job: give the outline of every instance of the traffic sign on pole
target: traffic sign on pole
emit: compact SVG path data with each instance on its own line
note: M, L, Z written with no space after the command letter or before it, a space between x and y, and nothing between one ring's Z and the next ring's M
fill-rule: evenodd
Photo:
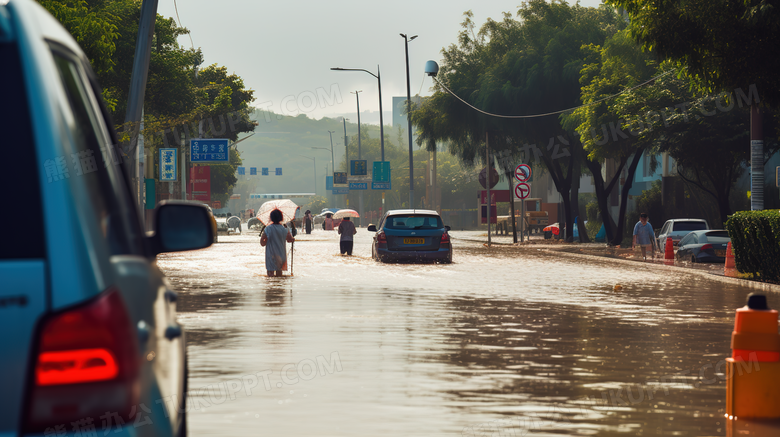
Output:
M515 188L515 193L516 197L522 199L526 199L530 194L530 190L531 190L529 185L525 183L519 183Z
M521 164L516 167L515 174L515 178L520 182L526 182L531 179L532 172L531 167L527 164Z

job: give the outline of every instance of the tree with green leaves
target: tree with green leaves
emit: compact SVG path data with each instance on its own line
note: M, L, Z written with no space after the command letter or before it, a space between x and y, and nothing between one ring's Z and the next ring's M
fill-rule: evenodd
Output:
M780 53L780 2L773 0L607 0L607 3L626 9L631 19L631 36L646 49L655 52L660 58L674 61L702 94L725 91L757 89L762 100L751 105L751 140L758 140L755 144L751 141L752 190L754 195L751 202L754 209L763 209L763 193L764 185L761 147L763 143L762 121L764 112L759 107L780 109L780 58L775 54Z
M558 111L578 106L580 102L580 71L585 61L580 47L590 44L603 44L604 40L620 28L622 21L609 7L588 8L559 1L532 0L520 6L517 20L507 13L502 21L488 20L476 34L471 14L467 12L457 44L443 50L443 59L438 79L455 94L482 111L499 115L550 114L542 117L512 118L490 116L467 106L438 86L435 94L416 111L413 118L420 131L418 142L429 147L442 140L450 142L451 151L469 165L485 161L485 141L489 142L491 150L500 154L506 162L513 162L512 158L521 158L528 162L540 162L544 164L563 200L566 227L571 230L573 219L578 213L578 183L584 156L580 140L574 133L574 126L565 124L565 119L556 115ZM509 164L500 169L510 178ZM587 241L583 226L579 234Z
M617 95L627 89L639 85L655 75L657 64L651 56L645 53L631 40L626 31L622 30L612 36L601 46L593 44L581 47L587 61L581 71L581 89L583 106L562 117L567 124L575 125L587 156L585 162L593 178L598 206L602 217L607 239L610 244L619 245L622 240L628 194L641 156L652 145L646 142L639 141L629 125L636 114L619 114L616 108L624 108L626 99L630 101L633 95L625 94ZM620 179L625 168L627 178L620 193L620 210L617 223L613 222L608 204L608 198ZM615 172L605 180L602 174L602 163L607 159L614 159L616 166ZM620 116L632 115L631 119Z

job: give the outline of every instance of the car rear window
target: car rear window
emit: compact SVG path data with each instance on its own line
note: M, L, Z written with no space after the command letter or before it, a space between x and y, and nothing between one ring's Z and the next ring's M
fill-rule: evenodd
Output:
M706 223L697 221L686 221L684 222L675 222L673 227L673 231L685 231L706 230L707 228Z
M0 245L0 259L20 259L45 258L45 251L41 191L33 131L18 49L14 43L0 43L0 101L0 130L5 151L0 166L0 187L3 187L2 210L0 214L0 229L3 233L3 241Z
M400 215L388 217L384 225L385 228L390 229L402 230L405 229L438 229L443 228L443 223L440 217L431 215L413 215Z
M723 230L710 232L705 233L705 238L708 243L720 244L724 244L729 243L730 239L728 231Z

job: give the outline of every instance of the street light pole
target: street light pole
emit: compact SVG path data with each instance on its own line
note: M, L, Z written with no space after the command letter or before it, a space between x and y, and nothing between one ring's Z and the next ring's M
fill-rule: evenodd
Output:
M358 159L360 160L362 159L361 150L361 137L360 119L359 100L359 96L360 90L356 90L353 94L357 95L356 96L357 108L357 114L358 136ZM363 212L363 190L360 190L359 197L359 211L358 211L360 215L359 224L362 228Z
M332 134L333 133L335 133L335 131L328 131L330 135L330 142L331 148L330 148L332 156L332 170L335 174L335 162L333 149Z
M374 74L368 70L362 69L345 68L337 67L331 68L331 70L336 71L362 71L367 73L375 77L378 81L379 104L380 118L380 137L381 159L383 161L385 160L384 155L384 139L383 126L384 128L383 119L382 101L381 84L381 75L380 70L378 65L377 67L377 74Z
M407 112L408 130L409 152L409 167L410 171L409 182L410 185L409 190L409 208L414 210L414 183L413 179L414 175L412 136L411 107L410 82L408 46L408 42L417 38L417 35L408 38L406 34L399 34L404 38L405 42L406 68L407 92Z

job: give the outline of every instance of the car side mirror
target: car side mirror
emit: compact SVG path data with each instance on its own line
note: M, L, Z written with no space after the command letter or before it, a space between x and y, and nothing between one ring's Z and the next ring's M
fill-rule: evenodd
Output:
M451 229L451 227L447 225L443 226L445 227L446 231L450 231Z
M374 224L370 224L367 228L368 231L373 232L377 232L377 229L375 225Z
M161 253L194 250L211 246L214 237L211 220L211 214L204 205L183 201L170 200L160 202L155 210L154 227L154 232L147 237L149 244L154 255Z

